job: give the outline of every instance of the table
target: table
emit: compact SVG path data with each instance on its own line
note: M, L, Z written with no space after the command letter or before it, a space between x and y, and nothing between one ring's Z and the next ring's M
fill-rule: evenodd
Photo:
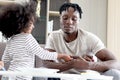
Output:
M114 78L110 76L96 75L86 75L72 74L67 74L57 73L53 73L49 74L51 73L47 73L35 72L37 73L33 72L29 72L25 71L24 72L16 71L0 71L0 75L11 76L21 76L22 75L27 76L40 77L48 77L61 78L61 80L111 80Z

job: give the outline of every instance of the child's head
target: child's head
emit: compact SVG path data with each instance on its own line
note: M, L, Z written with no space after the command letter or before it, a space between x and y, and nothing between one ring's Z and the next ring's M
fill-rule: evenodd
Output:
M11 5L3 6L1 9L2 12L0 14L0 30L6 38L8 38L14 35L21 33L23 31L25 30L23 29L29 28L29 27L32 21L33 23L35 19L36 5L32 0L31 2L22 4L18 4L18 3Z

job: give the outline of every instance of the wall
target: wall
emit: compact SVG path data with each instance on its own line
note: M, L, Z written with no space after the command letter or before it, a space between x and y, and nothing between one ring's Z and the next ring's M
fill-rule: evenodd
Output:
M120 46L120 0L108 0L108 24L107 29L108 27L107 36L107 43L108 49L109 49L116 55L119 60L120 60L120 48L119 50Z

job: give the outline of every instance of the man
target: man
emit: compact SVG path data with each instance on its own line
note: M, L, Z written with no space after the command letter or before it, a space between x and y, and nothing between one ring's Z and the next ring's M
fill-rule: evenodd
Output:
M52 68L60 69L61 72L74 73L80 73L82 69L83 70L94 70L99 72L104 75L114 76L113 77L115 78L112 80L120 80L120 71L118 70L116 70L120 68L120 67L115 57L110 51L106 49L103 43L98 37L91 33L81 29L79 29L80 25L79 27L80 18L82 17L82 11L78 4L70 3L64 3L60 8L59 13L60 11L60 25L61 29L56 31L53 31L49 36L46 45L46 49L52 52L65 53L69 54L70 55L74 56L72 61L63 64L60 60L58 64L58 62L50 61L52 62L44 61L44 66L51 68ZM98 61L96 63L93 58L94 55L97 57ZM64 66L64 64L68 64L70 66L68 67ZM79 56L80 57L75 57L75 56ZM93 56L89 56L92 54Z

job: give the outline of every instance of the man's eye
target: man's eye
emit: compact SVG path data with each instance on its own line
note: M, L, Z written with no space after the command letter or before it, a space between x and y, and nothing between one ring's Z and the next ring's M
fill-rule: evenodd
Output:
M63 18L63 20L67 20L69 18Z
M77 21L77 18L72 18L73 21Z

